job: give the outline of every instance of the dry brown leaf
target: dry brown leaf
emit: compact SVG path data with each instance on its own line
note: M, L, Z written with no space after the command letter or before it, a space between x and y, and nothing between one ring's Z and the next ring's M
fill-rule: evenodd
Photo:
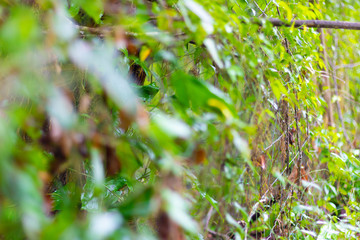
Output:
M130 127L133 121L133 118L129 116L128 115L124 110L120 110L118 114L119 120L120 120L119 127L125 131L127 131Z
M295 132L296 134L296 129L293 127L292 127L289 132L289 136L288 134L289 138L289 144L292 145L295 143L294 136Z
M86 94L87 95L82 96L80 100L79 107L79 113L87 113L91 103L91 98L90 96Z
M266 159L264 154L260 155L260 165L263 170L265 170L266 166Z
M103 144L103 138L100 133L96 132L95 131L92 135L91 142L93 147L100 149Z
M193 159L196 161L193 161L197 164L201 164L205 161L206 157L206 153L204 149L199 147L198 147L194 150L193 155Z
M307 180L309 179L304 167L302 165L301 170L301 180L309 181Z
M137 108L136 122L141 130L147 130L148 127L150 122L149 118L149 114L147 110L140 104L139 105L138 103Z
M297 183L299 177L298 168L297 166L294 166L292 171L288 178L290 182ZM304 166L301 166L301 171L300 169L301 175L301 180L309 181L308 180L308 176L305 170Z

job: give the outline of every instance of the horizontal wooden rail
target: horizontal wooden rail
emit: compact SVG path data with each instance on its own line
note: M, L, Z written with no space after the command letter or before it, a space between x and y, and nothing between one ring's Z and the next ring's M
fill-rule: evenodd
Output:
M314 28L323 28L338 29L359 30L360 30L360 22L355 22L339 21L335 21L315 20L298 20L292 21L288 23L282 20L273 18L266 19L271 22L273 25L278 27L282 26L289 27L293 26L297 28L307 26L305 27Z

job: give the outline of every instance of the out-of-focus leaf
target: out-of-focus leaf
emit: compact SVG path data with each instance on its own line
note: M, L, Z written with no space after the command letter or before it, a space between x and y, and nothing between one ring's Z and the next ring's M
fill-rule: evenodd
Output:
M234 207L235 205L236 209L240 211L243 217L245 222L248 222L248 217L249 217L247 212L245 208L240 205L239 203L235 202L234 203Z
M317 235L315 232L307 230L302 229L301 232L305 234L309 235L313 237L316 237Z
M150 214L154 209L154 203L152 198L154 192L153 188L149 187L144 187L143 189L139 188L128 196L124 202L123 202L119 208L120 213L126 218L128 218L136 216L145 216Z
M115 212L107 212L95 214L91 215L91 218L89 226L89 238L92 239L105 239L111 235L116 230L121 226L123 220L122 219L121 215L118 213L114 211Z
M32 10L28 8L22 7L15 7L10 9L10 14L8 18L5 23L1 25L0 32L0 49L2 52L9 53L17 52L25 50L27 48L33 48L39 44L38 40L40 35L40 30L36 16Z
M283 95L287 96L287 90L279 80L275 80L270 83L271 85L272 90L277 100L279 101L282 94L285 94Z
M250 155L248 144L235 130L232 130L231 132L232 134L234 146L241 152L246 159L249 159Z
M147 59L151 52L151 49L147 47L143 47L140 52L140 53L139 57L140 61L145 61Z
M207 48L211 56L215 62L219 67L221 70L224 66L219 56L218 51L216 47L215 41L213 39L209 38L208 38L204 40L204 44Z
M199 188L198 190L199 192L202 196L203 197L207 200L208 200L208 201L211 205L216 210L220 216L222 220L224 220L222 215L219 209L218 202L210 196L205 192L200 190Z
M97 149L92 149L91 153L92 167L94 181L96 190L100 191L101 190L103 189L105 180L105 176L102 161L100 155L100 154Z
M296 206L292 209L296 212L300 212L305 211L314 212L321 213L321 211L318 207L314 206L296 205L298 206Z
M80 9L80 6L76 3L73 1L72 0L68 9L68 11L71 17L75 17L78 13Z
M54 17L53 28L55 31L55 32L59 38L65 40L69 40L74 37L75 37L76 31L74 24L73 24L69 18L68 19L67 12L62 8L58 8L56 13Z
M292 11L290 7L283 1L279 1L279 5L286 11L286 17L288 21L292 20Z
M73 127L76 122L77 118L77 116L74 110L69 98L63 92L58 89L52 89L51 94L49 94L48 99L47 109L51 117L53 117L58 121L62 128L67 129Z
M126 78L126 73L119 71L115 65L114 52L111 46L90 45L82 41L76 41L69 49L69 53L71 58L77 65L86 70L88 70L99 77L99 81L115 103L130 116L134 116L136 114L137 102L137 98L133 90L130 86Z
M138 86L137 89L138 96L140 97L145 101L149 101L154 98L155 95L159 92L159 88L155 83L151 83L151 84L143 86Z
M233 115L233 114L229 108L224 102L214 98L212 98L208 100L207 104L211 107L213 107L219 109L223 115L227 120L232 120L234 116Z
M189 138L191 134L191 130L190 129L185 123L180 120L172 118L169 117L164 114L160 113L156 113L153 117L153 120L157 127L163 131L166 135L173 137L178 137L183 139L187 139Z
M278 171L274 171L273 174L280 182L284 187L286 183L286 180L284 176Z
M187 208L188 208L187 204L183 198L177 193L170 190L165 190L162 195L164 199L166 202L165 208L171 219L177 223L186 230L190 232L194 233L198 232L198 227L196 222L188 215Z
M329 222L321 227L320 230L319 235L318 233L317 239L331 239L334 235L338 235L339 233L339 231L335 230L336 229L332 227L333 223Z
M231 225L235 227L242 232L243 232L243 229L242 228L236 220L228 213L226 213L225 217L227 222Z
M134 177L134 174L136 170L140 167L141 167L141 162L138 161L135 156L132 150L132 148L129 142L124 141L118 143L116 149L116 153L120 161L121 165L121 176L130 178L130 179Z
M81 7L89 16L93 18L96 23L99 23L101 18L103 14L103 1L101 0L74 0L71 2L76 5ZM73 9L75 8L76 10L76 6L74 6Z
M187 7L195 14L201 19L202 26L207 33L209 34L213 33L214 29L213 24L214 21L210 14L203 8L203 6L192 0L185 0L184 2L186 6Z

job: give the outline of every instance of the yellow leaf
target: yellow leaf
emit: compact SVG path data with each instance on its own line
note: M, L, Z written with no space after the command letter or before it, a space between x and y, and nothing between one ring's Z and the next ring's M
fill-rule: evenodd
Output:
M140 53L140 59L141 61L145 61L150 54L151 53L151 49L147 48L143 48Z
M212 107L218 108L220 110L227 120L234 118L232 113L226 105L222 102L216 99L212 98L208 100L208 105Z
M288 21L291 21L292 19L292 11L290 7L289 8L288 4L282 1L280 1L279 4L286 12L286 17Z

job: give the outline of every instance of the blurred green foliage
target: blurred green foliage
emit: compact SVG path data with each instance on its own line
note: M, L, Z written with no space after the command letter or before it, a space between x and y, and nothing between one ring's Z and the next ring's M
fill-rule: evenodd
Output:
M271 17L289 21L293 19L313 19L357 21L360 2L353 0L287 1L195 0L32 0L0 1L0 219L0 239L266 239L359 239L360 150L358 143L360 115L360 60L359 31L329 29L321 31L312 28L274 27L266 19ZM329 106L333 108L334 125L329 124ZM301 164L306 175L295 174ZM304 181L299 184L293 179L294 175ZM261 25L255 23L254 19L261 21Z

